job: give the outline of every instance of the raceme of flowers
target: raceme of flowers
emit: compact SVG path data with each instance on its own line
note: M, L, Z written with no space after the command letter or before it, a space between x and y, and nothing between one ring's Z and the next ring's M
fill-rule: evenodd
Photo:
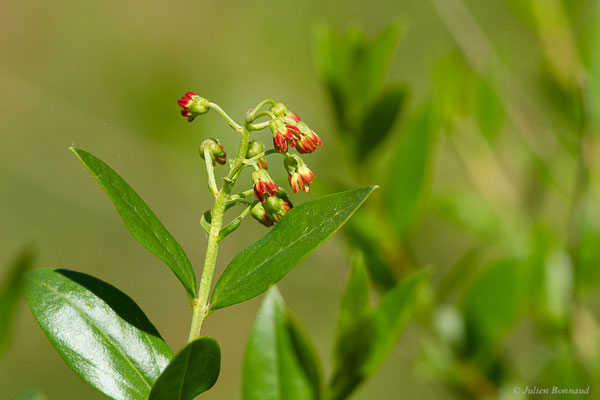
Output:
M255 109L248 110L246 122L243 128L234 122L215 104L192 92L188 92L177 102L182 108L181 115L191 122L198 116L206 113L212 108L216 109L230 124L235 130L248 129L252 131L258 131L268 127L272 134L273 150L264 151L265 147L259 140L249 140L245 163L253 167L254 171L251 176L252 180L252 193L256 200L251 206L250 213L255 219L265 226L270 227L280 220L294 206L286 193L271 177L267 171L268 166L266 155L278 153L284 157L283 164L288 176L288 182L294 194L301 190L309 193L311 184L315 175L299 155L290 153L294 148L300 155L309 154L317 150L318 146L322 146L322 139L295 113L290 111L284 104L269 100L262 101ZM224 146L215 138L204 140L200 146L200 154L202 158L211 157L213 166L217 163L221 165L226 165L226 152ZM254 124L260 117L268 117L267 121ZM260 111L265 104L269 109Z

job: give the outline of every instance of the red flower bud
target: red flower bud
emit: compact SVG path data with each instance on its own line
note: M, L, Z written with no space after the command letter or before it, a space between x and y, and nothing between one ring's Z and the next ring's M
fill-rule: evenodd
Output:
M292 155L284 160L284 165L288 172L288 181L295 194L300 189L308 193L311 191L309 186L312 182L312 178L315 177L314 173L309 169L300 157L296 155Z
M296 148L300 154L309 153L315 151L318 145L322 145L322 142L319 136L313 131L303 122L299 122L296 126L299 132L296 137Z
M275 196L275 192L279 191L279 187L275 183L270 176L267 171L263 169L259 169L252 173L252 178L254 182L254 195L259 201L263 202L269 197Z
M267 198L262 204L263 207L268 217L275 222L278 222L293 206L290 200L287 195L284 191L278 191L275 196Z
M295 147L296 145L294 133L296 132L297 128L292 125L286 125L282 118L273 119L269 122L269 126L273 134L273 144L275 149L280 152L283 153L287 152L288 148L288 144L291 147Z
M178 105L182 107L181 115L187 118L189 122L192 122L196 116L204 114L209 111L210 108L209 101L192 92L187 92L182 98L178 100Z

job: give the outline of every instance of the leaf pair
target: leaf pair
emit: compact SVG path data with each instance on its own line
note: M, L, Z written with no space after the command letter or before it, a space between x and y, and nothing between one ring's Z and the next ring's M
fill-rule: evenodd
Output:
M213 386L218 377L220 365L220 349L215 339L203 337L191 342L175 356L150 321L132 299L114 287L98 279L82 273L61 269L37 269L26 274L25 296L32 312L46 335L71 369L87 383L110 398L117 400L191 400L198 394Z
M331 400L344 399L365 380L372 375L385 359L396 343L416 304L417 299L430 274L428 270L416 271L384 295L377 306L373 308L369 303L368 276L362 254L358 254L353 259L350 277L342 298L340 309L334 353L334 374L329 384L326 399Z
M213 310L241 302L261 294L278 281L305 257L324 242L344 224L373 191L375 187L367 187L330 195L295 207L263 238L240 253L233 259L215 286L211 301ZM196 280L191 263L181 247L140 197L119 175L103 162L91 154L76 148L71 148L104 189L114 204L127 227L136 239L144 246L167 264L185 287L191 300L195 295Z

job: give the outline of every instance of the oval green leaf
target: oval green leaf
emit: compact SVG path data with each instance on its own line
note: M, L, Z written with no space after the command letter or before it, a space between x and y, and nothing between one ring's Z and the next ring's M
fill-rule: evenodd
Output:
M267 294L257 316L251 331L244 359L242 389L244 400L307 400L320 398L320 374L317 362L311 345L301 329L287 310L279 293L274 286Z
M192 299L195 295L196 281L193 268L186 254L178 243L132 187L104 162L86 151L72 147L70 148L94 177L110 198L128 229L137 240L147 249L168 265L181 282Z
M219 344L215 339L207 337L201 337L186 345L173 359L157 380L151 391L149 400L191 400L201 393L210 389L217 381L220 371L220 365L221 357Z
M87 383L110 398L117 400L147 400L152 386L171 359L173 354L156 329L132 299L114 287L94 277L73 271L58 269L37 269L26 274L24 289L26 299L32 312L49 340L73 371Z
M376 187L370 186L329 195L303 204L294 208L283 217L270 232L258 241L241 252L232 260L217 283L211 298L212 310L239 303L261 294L281 279L296 265L337 231L363 203Z

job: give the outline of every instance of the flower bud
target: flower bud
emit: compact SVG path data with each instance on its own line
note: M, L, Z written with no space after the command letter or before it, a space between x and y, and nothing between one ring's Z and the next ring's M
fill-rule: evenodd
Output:
M254 157L262 153L264 149L264 148L263 144L257 141L251 140L249 143L248 150L246 156L247 160ZM267 169L268 165L266 160L263 156L257 160L257 162L259 167L263 169Z
M262 204L262 203L258 202L251 208L250 212L251 216L258 221L263 225L267 227L270 227L276 222L270 218L267 213Z
M299 156L295 155L291 155L284 160L284 165L288 173L288 181L294 193L298 192L299 188L307 193L311 191L309 186L312 182L312 178L315 177L314 173L310 170Z
M298 130L295 141L297 151L302 154L307 153L311 153L317 149L317 145L322 145L322 142L319 136L313 131L303 122L299 122L295 125Z
M273 106L270 110L272 113L278 117L282 117L289 112L289 111L286 105L282 103L277 103L277 104Z
M295 137L296 130L299 134L299 130L294 126L289 124L285 124L283 118L279 117L280 118L273 119L269 122L269 126L273 134L273 142L274 148L281 153L285 153L288 149L288 144L291 148L296 146Z
M208 112L210 108L209 101L192 92L187 92L182 98L178 100L178 104L183 108L181 115L187 118L189 122L192 122L196 116L204 114Z
M278 191L275 196L267 198L264 202L261 203L268 217L275 222L278 222L293 206L290 200L287 195L284 191Z
M279 192L279 187L275 183L270 176L267 171L263 169L259 169L252 173L252 178L254 182L254 195L259 201L263 202L269 197L273 197L278 190Z
M199 147L200 157L205 160L205 149L209 149L212 159L214 166L216 162L222 165L226 164L226 153L224 147L217 139L213 138L209 138L202 141Z
M271 112L278 117L284 117L285 123L292 124L292 125L300 121L300 119L296 113L290 112L288 108L282 103L278 103L270 109Z

